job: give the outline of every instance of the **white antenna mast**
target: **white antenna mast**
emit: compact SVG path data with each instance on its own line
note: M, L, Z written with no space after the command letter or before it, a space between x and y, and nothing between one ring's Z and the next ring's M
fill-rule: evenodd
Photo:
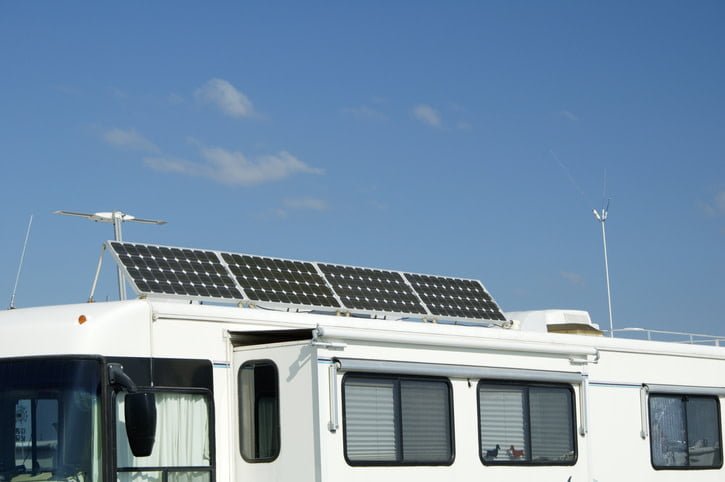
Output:
M29 221L21 256L18 270L9 306L9 309L15 309L15 301L16 293L22 268L23 264L30 233L33 217L31 214Z
M608 261L606 237L606 231L605 226L608 215L609 200L607 200L606 207L603 207L600 212L593 208L593 213L597 221L601 222L603 243L605 267L605 272L607 292L609 321L610 329L609 331L610 337L614 337L612 309L611 294Z
M64 211L55 211L54 214L81 217L92 220L96 222L112 223L114 230L114 237L115 241L122 242L122 222L136 222L146 224L154 224L159 225L166 224L166 221L160 220L143 219L118 211L93 213L95 214ZM123 273L119 265L117 269L119 296L120 300L126 300L126 288L125 281L123 277Z

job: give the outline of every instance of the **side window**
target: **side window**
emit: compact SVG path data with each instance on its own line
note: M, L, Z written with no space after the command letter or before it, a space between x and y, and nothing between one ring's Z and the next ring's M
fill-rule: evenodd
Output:
M266 360L244 362L239 371L238 378L239 395L240 447L242 457L248 462L270 462L276 459L280 451L280 428L278 371L276 365L272 361Z
M157 414L157 426L154 446L151 455L147 457L136 457L132 454L126 434L124 410L125 393L119 393L116 398L116 457L118 472L118 481L123 482L133 482L142 480L146 482L177 482L211 482L210 420L210 402L207 394L197 393L162 391L154 391Z
M716 397L702 396L652 394L649 398L649 418L651 442L652 465L657 469L678 469L690 468L694 469L719 468L723 466L722 440L720 429L720 417L719 402Z
M453 449L451 392L448 380L432 378L406 378L349 374L343 380L345 447L345 455L350 465L447 465L453 462Z
M571 386L492 382L482 381L478 385L479 407L479 447L481 460L487 465L512 465L516 464L529 465L573 465L576 461L576 448L573 391Z

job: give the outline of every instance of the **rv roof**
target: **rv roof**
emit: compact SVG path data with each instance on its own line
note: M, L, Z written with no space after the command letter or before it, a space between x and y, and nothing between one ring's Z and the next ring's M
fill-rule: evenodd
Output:
M499 307L480 281L468 279L314 262L292 260L226 252L109 241L105 244L137 293L141 296L252 304L279 309L299 309L358 314L380 318L417 318L427 320L492 324L502 324L506 319Z

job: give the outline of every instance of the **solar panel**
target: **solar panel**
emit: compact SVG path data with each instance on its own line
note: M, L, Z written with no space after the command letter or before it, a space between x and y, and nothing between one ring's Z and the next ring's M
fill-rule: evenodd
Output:
M251 301L265 306L287 308L291 307L332 311L343 309L356 313L374 316L409 317L455 321L505 321L505 317L498 306L479 281L458 278L437 276L315 262L308 262L225 252L158 246L114 241L107 244L140 295L177 296L194 299L227 302Z
M318 266L346 308L368 311L379 312L418 314L427 314L427 312L412 288L408 285L399 272L319 263Z
M244 292L251 300L295 305L339 308L340 306L333 293L312 263L229 253L220 254Z
M493 320L505 320L503 313L479 281L436 276L405 273L406 278L426 305L431 314L445 318L463 318Z
M127 243L111 242L112 247L139 293L152 294L178 295L204 298L233 300L242 298L242 294L237 287L232 278L215 253L211 251L196 250Z

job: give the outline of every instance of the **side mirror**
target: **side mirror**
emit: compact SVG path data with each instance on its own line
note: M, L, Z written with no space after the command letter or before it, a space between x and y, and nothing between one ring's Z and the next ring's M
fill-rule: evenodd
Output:
M125 397L125 412L126 430L130 448L135 457L146 457L152 454L155 438L157 417L154 393L127 393Z

